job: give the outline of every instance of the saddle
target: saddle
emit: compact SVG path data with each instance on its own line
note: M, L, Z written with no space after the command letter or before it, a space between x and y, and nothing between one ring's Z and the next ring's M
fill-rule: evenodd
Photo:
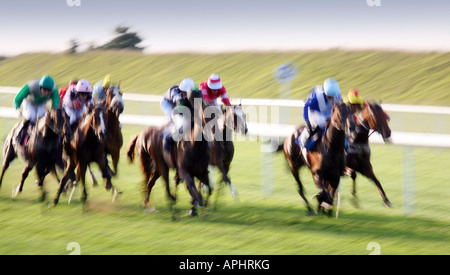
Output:
M318 142L323 134L321 130L318 128L315 130L311 132L306 126L303 130L295 139L296 144L300 147L300 153L298 157L297 156L297 160L302 157L305 162L309 167L310 165L309 154L311 151L315 151L316 146Z
M26 146L28 141L31 134L31 131L33 127L33 124L28 121L23 121L22 124L22 126L17 136L16 137L16 144L18 144L23 147L25 147Z

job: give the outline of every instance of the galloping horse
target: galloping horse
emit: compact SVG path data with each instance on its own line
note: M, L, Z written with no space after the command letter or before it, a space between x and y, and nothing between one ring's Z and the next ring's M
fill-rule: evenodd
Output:
M298 129L288 138L284 142L283 149L293 175L298 185L300 195L305 202L308 210L308 214L314 214L311 207L303 192L303 186L299 178L299 169L305 164L309 166L316 186L321 190L316 196L318 200L318 210L325 208L329 210L329 215L331 215L333 198L340 182L340 178L344 171L345 165L344 146L345 148L345 137L354 131L355 127L355 123L352 116L352 112L348 106L343 103L337 103L334 107L331 119L326 131L320 140L309 154L306 160L302 155L300 147L296 144L296 139L306 127L303 126Z
M105 143L105 152L107 155L111 155L111 158L113 165L114 172L108 167L111 175L117 175L117 169L120 156L120 151L123 145L123 137L120 124L119 117L124 109L124 102L122 98L122 94L119 87L112 86L108 89L106 99L100 103L105 105L106 111L107 120L106 127L108 135L107 135ZM97 181L94 176L91 170L90 166L88 166L88 169L90 177L95 186L97 185Z
M3 157L4 155L2 170L0 178L0 187L2 182L4 174L10 163L18 156L25 161L26 165L23 171L20 184L13 192L13 196L17 196L18 192L22 192L24 183L30 171L36 166L38 178L36 182L41 189L42 193L41 199L44 200L46 193L43 187L44 178L49 172L53 172L59 182L55 165L59 166L63 171L64 167L62 156L62 149L63 139L69 140L71 134L68 117L62 108L57 108L47 112L45 116L37 121L37 125L33 128L28 141L25 146L24 145L13 142L20 128L17 128L21 123L16 124L6 139L3 150Z
M234 156L234 145L231 137L232 131L234 131L242 135L246 134L248 130L246 122L246 117L241 105L236 106L227 107L223 114L217 121L219 126L218 132L214 134L217 135L222 139L218 141L215 138L210 144L211 149L210 160L211 158L210 164L218 167L222 174L222 181L229 184L232 195L235 199L237 197L237 193L228 176L229 169Z
M107 122L106 111L103 105L98 104L81 120L70 143L64 143L64 157L67 162L67 167L65 172L54 200L54 206L58 203L60 195L64 188L68 179L73 177L75 169L77 166L77 181L82 181L83 187L83 192L82 201L85 202L87 198L87 195L85 183L85 175L87 167L90 162L97 162L102 172L103 177L107 179L105 187L108 191L112 188L111 177L108 172L107 167L107 163L105 151L105 141L107 137L106 127L105 126Z
M169 168L173 168L177 170L176 181L177 186L183 179L193 199L192 202L191 216L198 215L194 206L202 206L203 204L201 196L195 187L194 176L200 179L201 182L209 186L208 170L209 158L209 148L208 143L201 135L201 128L198 124L191 121L192 132L185 132L185 138L178 142L177 146L172 146L171 150L168 154L163 147L163 131L166 126L159 128L152 127L131 138L127 152L130 161L134 160L136 150L138 154L141 168L145 174L146 192L144 203L144 207L148 209L151 191L157 179L162 176L165 182L166 192L169 198L175 203L176 197L170 193L169 176ZM203 119L202 108L196 105L197 116ZM192 99L201 95L194 95L191 91L187 96ZM193 104L195 100L190 100Z
M169 176L169 168L175 168L176 163L174 158L175 148L171 147L171 152L166 153L163 147L163 133L164 127L157 128L154 126L144 130L138 135L132 137L129 143L127 151L127 155L131 163L135 157L135 149L139 157L139 162L142 170L145 175L146 193L144 201L144 208L147 209L150 202L150 195L153 187L157 179L162 176L165 182L167 196L171 199L174 204L176 198L170 193Z
M353 189L352 193L356 200L356 172L358 172L370 179L374 182L378 189L386 207L390 207L391 205L380 183L374 174L370 159L370 155L371 153L368 140L370 135L370 130L375 131L381 134L385 142L388 141L391 135L391 131L388 124L389 118L380 105L371 103L366 106L355 118L356 126L357 124L356 132L357 134L355 138L349 140L349 148L346 154L346 174L352 177L353 183Z
M177 148L177 172L180 180L185 182L192 198L192 207L190 211L190 216L198 216L196 206L207 206L212 191L209 182L208 168L210 161L210 149L208 141L203 136L203 132L202 127L205 122L202 103L202 94L198 91L189 91L187 97L193 109L193 120L191 120L191 132L185 131L185 138L178 142ZM207 197L204 204L203 203L201 194L195 187L194 177L207 186L209 190Z

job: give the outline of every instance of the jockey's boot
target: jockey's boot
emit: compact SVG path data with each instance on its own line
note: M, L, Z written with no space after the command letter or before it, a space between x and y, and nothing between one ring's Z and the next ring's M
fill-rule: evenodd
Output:
M170 152L172 145L174 142L171 133L167 129L163 131L163 137L162 139L163 147L166 152Z
M16 140L18 144L23 145L25 138L28 133L28 128L30 124L30 121L28 120L24 120L22 124L22 127L18 135Z

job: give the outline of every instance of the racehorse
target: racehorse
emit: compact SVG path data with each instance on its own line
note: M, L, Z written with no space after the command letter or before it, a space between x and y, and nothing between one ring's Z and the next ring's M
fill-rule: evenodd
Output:
M45 116L37 121L37 125L33 127L26 145L15 143L14 140L20 129L20 123L16 124L6 139L3 150L4 157L0 179L0 187L2 182L4 174L10 163L18 156L25 161L26 165L22 173L21 181L19 185L13 192L13 197L17 196L18 192L22 192L24 183L30 171L35 167L37 172L38 178L36 182L42 192L41 199L45 200L46 193L43 186L44 178L48 173L53 172L58 182L59 180L55 165L64 170L64 164L62 158L62 147L63 139L69 140L71 134L68 116L62 108L58 108L47 112Z
M202 132L198 122L194 123L191 119L191 131L184 132L184 138L171 148L168 154L163 147L163 131L168 125L159 128L151 127L143 131L138 135L132 137L128 146L127 153L129 160L133 162L136 150L139 157L141 168L145 175L146 192L144 202L144 208L148 208L152 189L157 179L162 176L165 182L167 196L175 203L176 197L170 193L169 176L169 168L176 169L177 173L175 177L177 185L184 180L192 198L192 206L190 214L195 217L197 213L195 206L203 206L201 194L197 191L193 177L197 177L203 183L209 186L208 170L209 158L209 149L208 142L201 136ZM197 105L194 111L197 111L197 117L203 120L202 107ZM194 98L202 96L197 94L193 96L193 92L189 92L187 97L193 99L189 101L195 103Z
M129 143L127 151L127 155L131 163L134 159L136 150L138 156L141 169L145 175L146 193L144 201L144 208L147 209L150 202L150 195L153 187L157 179L162 176L165 182L167 196L172 200L172 204L177 199L170 193L169 176L169 168L175 168L176 164L174 154L176 153L174 148L172 147L170 152L167 154L163 148L163 133L164 127L157 128L155 127L151 127L144 130L138 135L132 137Z
M229 184L233 198L237 199L237 192L228 176L229 169L234 156L234 147L231 135L233 131L242 135L246 134L248 130L246 122L246 117L241 105L236 105L238 106L227 107L223 115L217 120L218 126L218 132L213 135L216 136L217 134L220 140L213 139L210 143L211 150L210 159L211 159L210 164L218 167L222 174L222 182Z
M85 181L85 175L88 164L95 161L99 166L102 172L102 176L107 180L105 187L107 191L113 188L111 181L111 177L107 169L107 163L105 151L105 141L107 137L106 127L107 121L106 110L102 104L98 104L90 108L92 108L80 122L76 130L73 134L72 140L68 143L64 143L64 153L63 155L67 163L67 166L63 177L60 182L59 188L54 199L54 205L57 205L60 196L66 184L68 179L73 177L74 175L75 168L77 168L77 181L81 181L83 185L83 189L82 202L86 202L87 196Z
M299 168L306 164L310 169L315 183L320 191L316 196L318 202L318 211L328 209L331 216L332 211L333 199L339 184L341 175L343 174L345 166L345 158L344 151L346 134L354 136L355 124L350 108L344 103L339 103L334 106L331 118L325 133L305 159L301 152L301 148L297 145L296 140L306 128L305 126L300 127L289 137L284 142L283 146L284 152L292 173L298 185L300 195L305 202L308 210L308 214L313 214L313 211L303 192L303 186L299 177Z
M119 117L124 109L124 102L122 98L122 94L119 86L112 86L108 89L106 99L100 103L105 105L106 111L107 120L106 127L108 135L105 142L105 150L106 154L111 156L111 158L113 165L113 171L108 167L109 172L113 176L117 174L117 169L120 156L120 151L123 145L123 137L120 124ZM90 166L88 166L88 169L91 180L96 187L97 181L94 176L91 170Z
M390 207L391 204L384 191L380 183L374 174L372 165L370 161L370 155L371 153L368 140L370 135L370 131L377 132L381 134L384 141L388 141L391 135L391 131L388 122L390 120L389 116L385 113L381 106L375 103L370 103L355 117L356 127L357 125L356 132L357 134L355 138L349 140L349 147L346 153L346 174L352 177L353 183L353 187L352 194L357 202L356 191L356 172L360 173L373 181L378 189L386 207Z

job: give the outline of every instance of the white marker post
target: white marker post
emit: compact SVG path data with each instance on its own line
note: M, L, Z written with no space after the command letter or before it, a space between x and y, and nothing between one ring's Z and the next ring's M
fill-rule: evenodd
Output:
M402 190L402 197L403 215L406 216L414 212L415 208L415 169L414 150L414 146L407 146L403 148L402 179L403 179Z
M261 143L261 160L262 182L263 196L267 197L274 193L274 175L273 168L274 170L273 154L276 150L280 141L280 137L270 137L270 139ZM280 99L291 99L291 81L298 75L298 69L296 65L292 63L286 63L276 67L273 71L273 77L280 85ZM271 119L270 124L289 124L289 110L286 108L277 109L271 108ZM274 120L274 119L278 113L278 118ZM272 113L277 111L277 114Z

